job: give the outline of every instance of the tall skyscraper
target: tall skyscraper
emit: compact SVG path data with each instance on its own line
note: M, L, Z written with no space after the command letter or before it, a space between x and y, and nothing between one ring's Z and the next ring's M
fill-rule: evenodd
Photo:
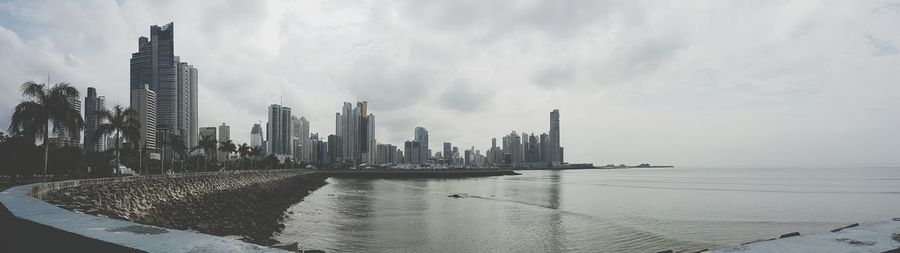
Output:
M340 137L342 141L343 149L341 155L344 161L356 164L374 162L375 157L374 116L368 113L367 101L357 102L357 107L353 108L351 103L343 103L342 113L336 113L336 135Z
M269 106L268 113L268 119L266 135L267 136L266 145L266 154L285 156L291 156L291 108L282 106L277 104L273 104Z
M375 138L375 119L374 115L370 113L366 118L366 132L367 158L366 162L371 164L374 163L377 155L377 149L376 151L377 142Z
M230 126L227 125L223 122L218 128L218 139L219 143L231 140L230 135ZM219 151L218 154L219 160L224 160L226 159L228 155L224 152Z
M175 56L178 66L177 71L177 97L176 95L177 108L176 133L187 143L193 144L192 142L197 134L197 115L195 99L196 95L197 77L197 69L186 62L180 62L180 57Z
M422 154L421 150L422 148L421 143L415 140L410 141L406 141L404 144L404 152L405 156L404 159L405 163L412 164L421 164L423 160L421 156Z
M144 85L142 89L131 90L131 108L137 111L138 119L141 129L139 134L140 144L143 147L152 154L156 149L157 128L156 119L156 93L149 89L149 85Z
M503 150L504 156L509 158L507 162L513 165L518 165L522 163L523 159L523 151L521 139L521 136L514 131L513 131L508 135L503 138ZM507 158L503 159L507 161Z
M300 125L299 133L301 144L300 142L301 149L300 156L297 160L306 161L311 161L315 156L313 148L312 150L313 145L310 138L310 122L304 117L299 117Z
M191 113L190 118L190 128L189 141L191 147L195 147L199 144L199 140L198 129L199 128L198 121L199 114L198 109L198 70L191 65L190 67L191 83L190 101L191 105L190 110Z
M343 146L342 141L340 137L336 135L330 135L327 137L328 147L328 152L330 156L327 162L332 163L339 163L343 162L339 154L341 154ZM325 162L327 161L322 161Z
M251 129L250 144L251 147L261 147L263 142L263 136L262 129L260 125L261 124L254 124Z
M174 55L174 22L163 26L152 25L150 31L150 38L144 37L138 37L138 52L132 54L130 65L130 86L132 91L142 90L145 84L156 94L156 102L157 129L170 133L178 135L192 146L196 145L199 141L197 137L197 69L186 63L180 62L180 58Z
M550 155L551 160L550 160L553 165L558 165L562 163L561 156L560 138L559 119L560 115L558 109L554 109L550 114L550 131L549 136L551 144L550 147L551 148Z
M452 159L452 144L449 142L444 142L443 145L443 153L444 159Z
M83 150L87 152L98 152L103 151L105 138L97 139L96 136L96 132L97 126L101 123L98 117L98 112L105 108L104 100L104 96L98 96L95 87L87 87L87 94L85 98L84 111L84 137Z
M431 156L430 155L429 141L428 140L429 138L427 129L423 127L416 127L414 131L414 140L415 140L420 142L422 147L421 152L422 152L421 157L425 158L426 159Z

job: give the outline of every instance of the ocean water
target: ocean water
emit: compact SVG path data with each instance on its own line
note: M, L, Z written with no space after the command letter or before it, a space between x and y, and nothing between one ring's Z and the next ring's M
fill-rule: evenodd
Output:
M797 231L803 233L822 232L851 223L883 222L900 216L900 168L789 168L773 169L675 168L604 170L519 171L523 175L464 179L384 179L370 180L330 178L328 184L290 208L284 230L274 238L283 242L299 242L302 248L341 252L650 252L671 249L675 250L716 248ZM451 198L450 194L461 194L463 198Z

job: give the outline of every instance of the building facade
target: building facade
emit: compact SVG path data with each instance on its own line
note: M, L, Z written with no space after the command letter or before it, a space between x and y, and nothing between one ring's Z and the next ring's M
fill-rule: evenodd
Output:
M139 141L141 146L152 153L156 149L157 143L156 100L156 93L149 89L149 85L144 85L142 89L136 89L131 91L131 103L130 107L136 111L138 116L138 121L140 125Z
M84 137L83 150L86 152L100 152L105 150L105 138L96 136L96 128L102 123L98 113L100 111L105 109L105 98L98 95L94 87L88 87L84 105Z
M266 152L268 155L285 156L291 156L292 147L291 146L292 142L291 137L291 108L282 106L277 104L273 104L269 106L268 113L268 119L266 135Z

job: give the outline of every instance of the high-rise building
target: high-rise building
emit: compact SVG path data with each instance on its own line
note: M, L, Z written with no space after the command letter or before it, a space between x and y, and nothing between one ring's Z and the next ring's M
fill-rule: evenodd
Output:
M177 71L177 97L176 95L177 110L176 133L187 143L193 144L193 139L196 138L197 125L196 96L196 79L197 69L186 62L180 62L180 57L175 56L178 66Z
M105 138L98 138L96 135L96 128L102 123L100 118L98 116L99 111L105 109L104 96L98 96L95 87L88 87L84 107L84 137L83 150L87 152L98 152L103 151Z
M366 162L371 164L375 163L375 159L377 154L376 146L377 142L375 138L375 119L374 115L370 113L366 119L366 132L367 132L366 136L367 154L367 158Z
M503 155L509 157L508 163L515 166L521 164L523 160L523 151L521 139L521 136L514 131L513 131L508 135L503 138Z
M423 158L421 157L422 153L421 150L422 148L421 143L415 140L410 141L406 141L404 144L404 152L405 156L404 159L405 163L412 164L419 164L423 163Z
M562 163L561 156L559 120L560 115L558 109L554 109L550 114L550 131L549 136L551 144L550 146L551 150L550 155L552 165L558 165Z
M341 156L343 161L355 164L374 162L375 156L374 115L368 113L367 101L357 102L357 106L353 108L351 103L345 102L343 105L342 112L336 114L336 135L340 137L342 141L343 148Z
M191 103L190 112L190 130L189 138L190 144L193 148L199 144L198 127L199 129L198 120L199 115L198 108L198 70L191 65L190 67L191 75L191 86L190 99Z
M138 120L141 129L139 135L139 144L152 154L156 149L157 128L156 117L156 93L149 89L149 85L145 85L140 89L131 90L131 103L130 107L136 111L138 115Z
M254 124L251 129L250 144L251 147L261 147L263 143L263 136L262 129L260 125L261 124Z
M298 160L303 161L309 161L316 157L312 149L313 145L310 138L310 123L304 116L299 118L300 123L299 136L301 136L300 141L301 151Z
M423 152L424 153L420 156L426 159L430 157L429 138L427 129L423 127L416 127L414 131L414 140L416 140L420 142L422 146L422 148L421 152Z
M343 146L342 141L340 136L334 135L330 135L327 137L329 158L328 162L334 164L344 162L341 159L342 150Z
M273 104L269 106L268 113L268 119L266 135L266 153L271 155L284 156L291 156L291 109L277 104Z
M453 157L452 148L452 144L449 142L444 142L443 145L443 151L444 159L447 160L452 159Z
M219 144L216 146L220 146L222 142L231 140L230 135L230 126L227 125L223 122L218 128L218 138ZM219 160L226 160L228 155L227 153L220 151L217 154Z
M543 133L539 135L540 147L540 157L539 161L546 163L551 162L550 158L551 154L551 145L549 136L547 133Z
M156 102L157 129L164 131L168 134L176 134L193 146L199 142L197 135L197 69L186 63L180 62L180 58L174 55L174 22L163 26L152 25L150 31L150 38L144 37L138 37L138 52L132 54L130 62L130 86L132 91L142 90L145 85L156 94Z

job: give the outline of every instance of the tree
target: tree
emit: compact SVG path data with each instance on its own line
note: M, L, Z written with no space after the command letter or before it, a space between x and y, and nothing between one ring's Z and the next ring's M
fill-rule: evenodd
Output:
M163 138L162 143L164 150L169 149L163 153L167 154L172 153L172 164L168 167L174 170L176 158L179 160L179 163L183 164L183 160L188 150L183 137L177 134L172 134Z
M10 136L0 135L0 161L4 161L0 167L0 174L16 178L21 176L26 177L32 175L42 167L41 160L43 153L40 147L36 146L33 138L22 136Z
M246 165L244 159L249 155L251 147L246 143L244 143L237 147L237 152L242 161L241 164L242 162L241 166L245 166ZM245 169L247 168L242 168Z
M114 134L115 138L115 144L114 148L115 156L115 162L114 169L117 175L121 173L119 170L120 158L120 150L121 138L134 142L136 147L140 150L140 135L141 127L138 119L138 115L137 111L129 107L124 107L117 105L110 110L103 108L98 111L98 118L101 123L98 125L94 136L88 136L88 138L93 138L98 141L108 135ZM141 159L138 157L139 164Z
M251 169L255 169L254 166L254 161L260 159L261 157L262 151L261 147L251 147L248 154L251 156Z
M269 154L263 161L263 163L266 165L267 169L271 169L273 167L277 166L280 162L278 158L274 155Z
M204 170L208 170L207 166L206 166L210 161L212 159L215 157L215 152L217 144L216 140L212 137L208 136L204 136L199 142L199 146L198 147L203 150L204 153L204 157L206 157L206 161L204 164Z
M237 151L237 146L230 140L224 140L226 141L221 141L218 150L224 152L225 154L225 161L222 162L226 163L226 170L227 168L227 160L228 162L230 156Z
M79 112L79 108L74 108L70 101L80 100L79 91L67 83L58 83L51 87L46 84L30 81L22 84L21 89L25 101L20 102L15 108L11 120L9 131L12 135L23 134L35 141L43 141L44 145L44 175L48 175L48 166L50 145L49 145L49 135L51 131L58 135L76 135L83 127L83 120Z

